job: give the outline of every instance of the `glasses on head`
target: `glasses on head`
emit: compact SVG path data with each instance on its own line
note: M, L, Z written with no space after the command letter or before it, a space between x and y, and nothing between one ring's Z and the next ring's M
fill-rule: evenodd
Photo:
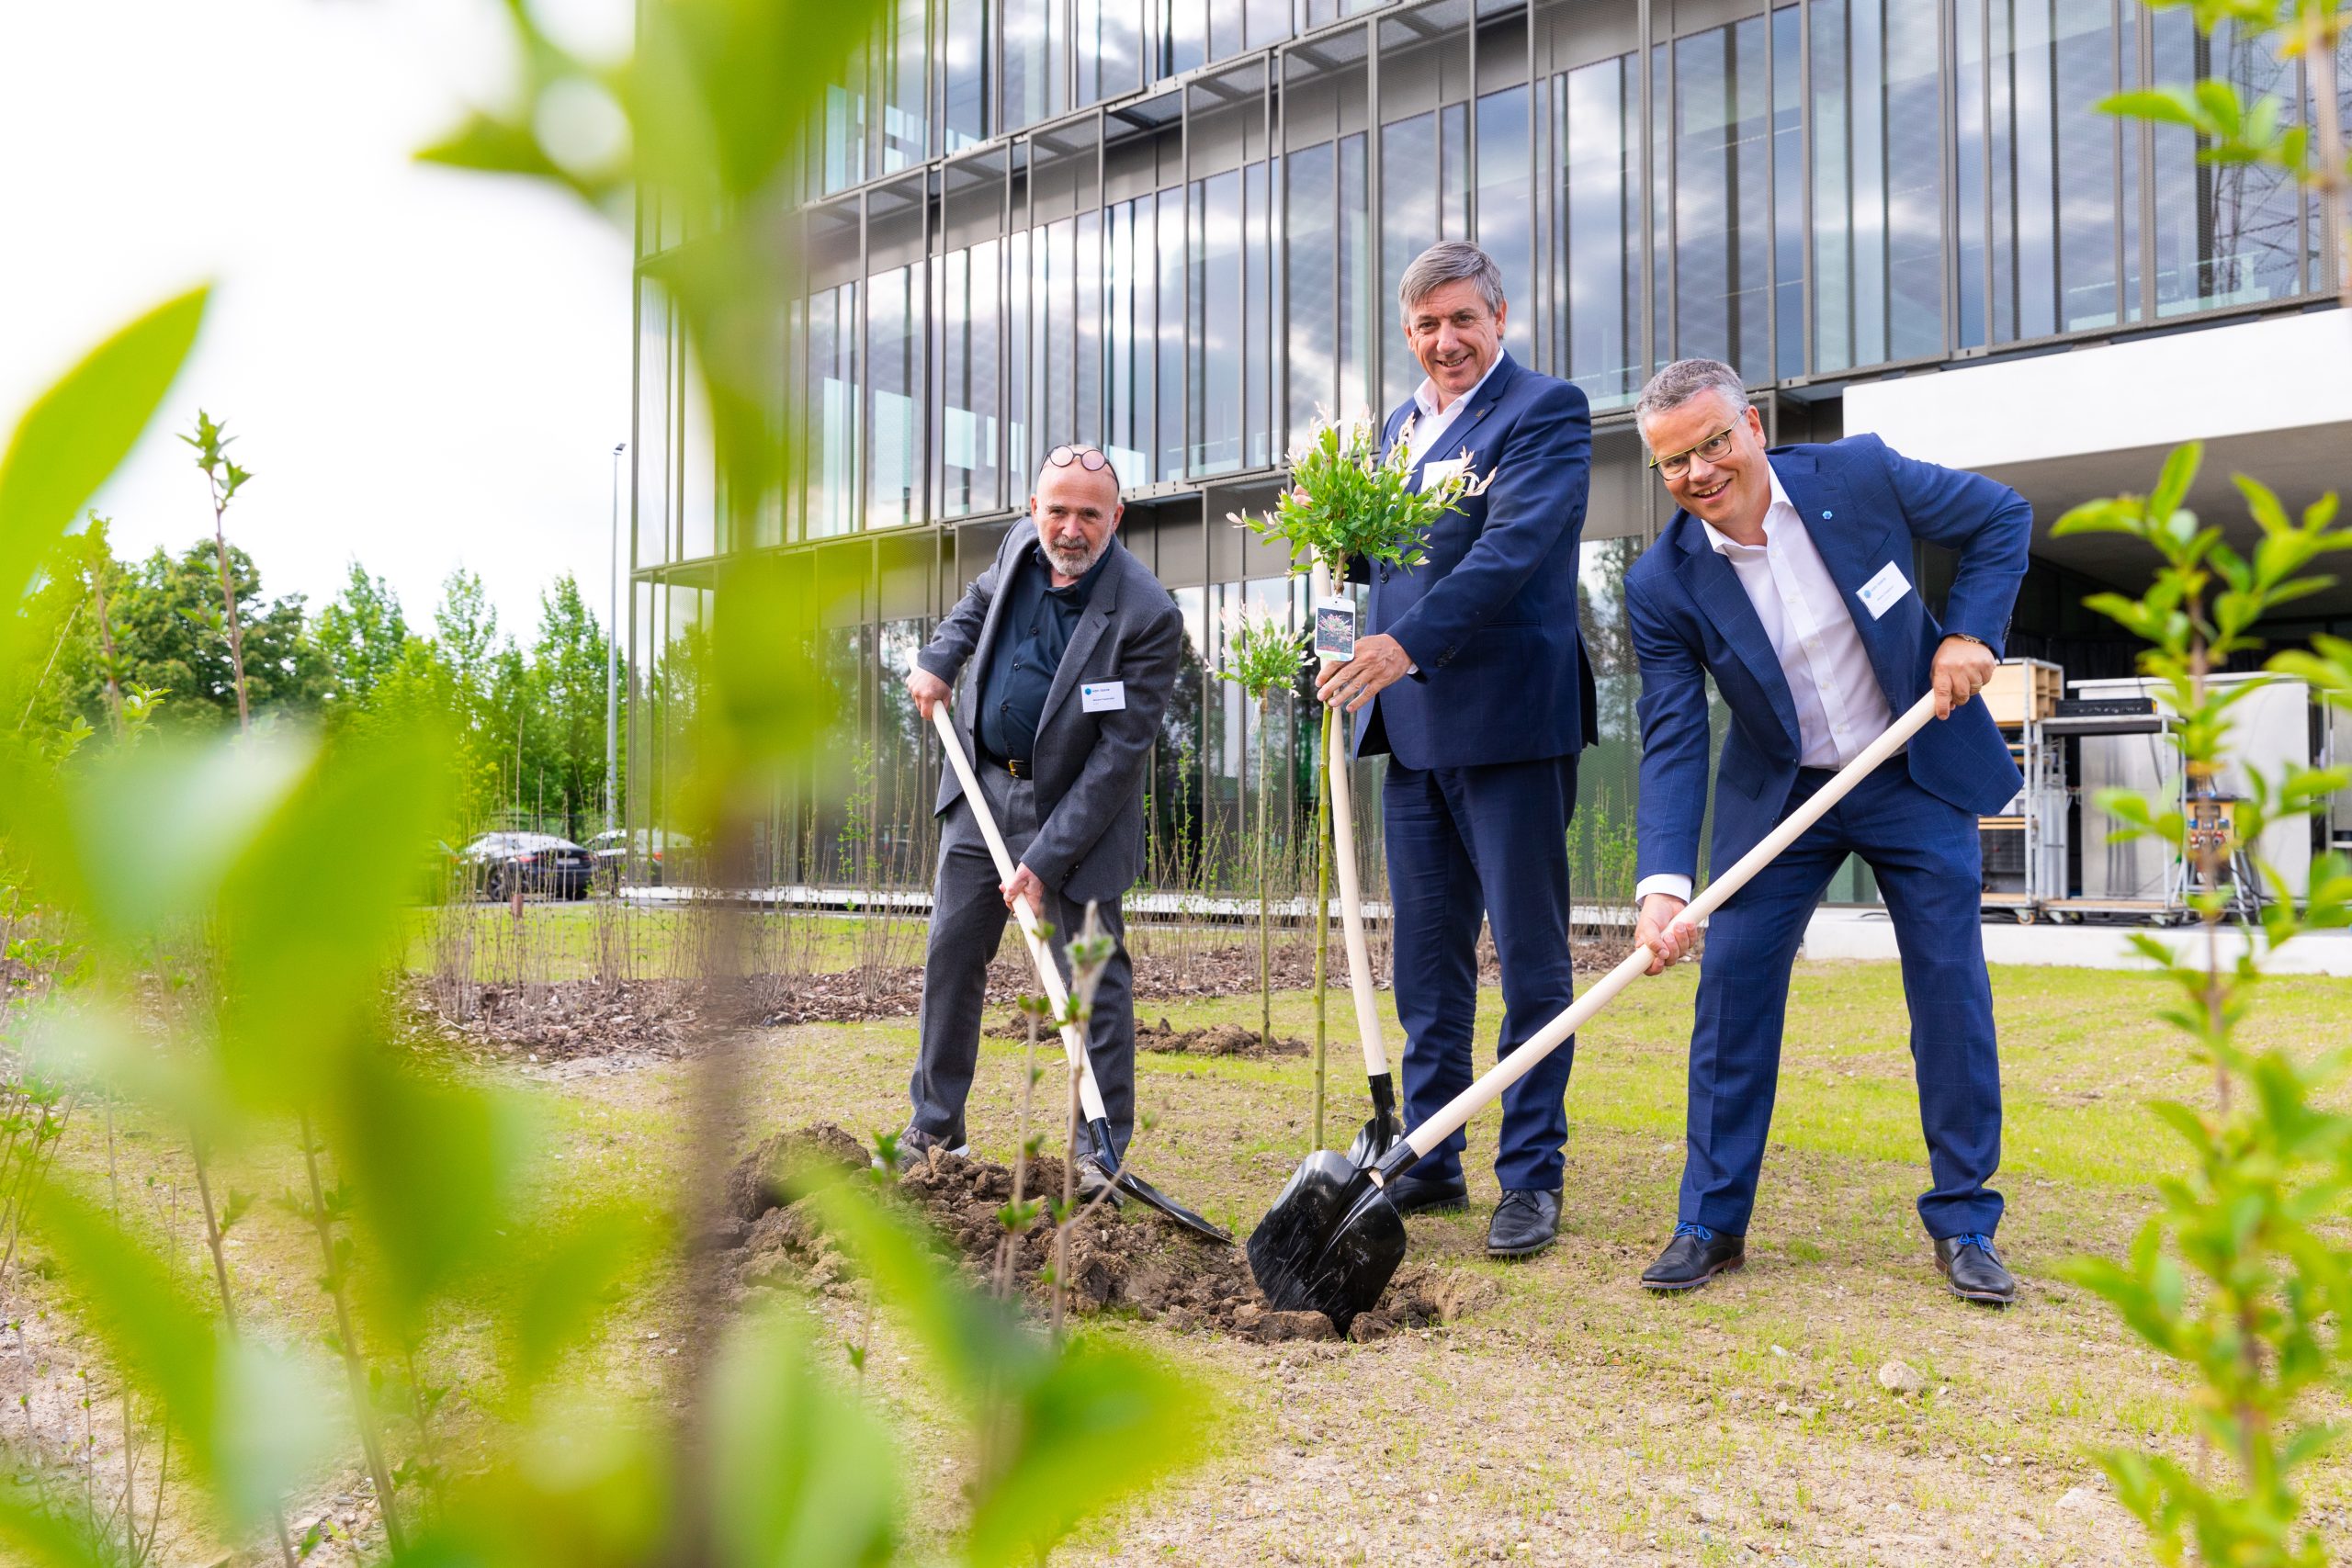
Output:
M1694 457L1711 464L1719 462L1731 452L1737 425L1727 426L1690 447L1671 455L1650 457L1648 465L1667 479L1679 479L1687 473Z
M1067 467L1075 462L1089 473L1111 469L1115 483L1118 476L1106 455L1097 447L1057 445L1047 454L1046 462L1053 467Z

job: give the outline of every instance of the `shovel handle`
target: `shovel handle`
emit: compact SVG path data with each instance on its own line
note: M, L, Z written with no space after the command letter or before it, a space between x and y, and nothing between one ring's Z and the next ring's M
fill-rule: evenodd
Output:
M1017 870L984 796L949 716L947 703L940 702L933 707L933 720L942 740L943 751L956 776L1002 880L1010 882ZM1047 948L1036 915L1025 898L1014 898L1012 908L1047 998L1057 1016L1068 1014L1068 992ZM1067 1057L1079 1075L1081 1107L1088 1123L1106 1122L1107 1113L1091 1070L1088 1053L1074 1023L1063 1022L1059 1031Z
M1645 942L1580 996L1573 1004L1409 1134L1399 1148L1410 1147L1411 1160L1393 1151L1379 1169L1383 1174L1399 1172L1433 1152L1444 1140L1542 1061L1633 981L1645 974L1654 952ZM1697 897L1677 919L1693 925L1705 919L1790 846L1871 772L1883 763L1934 716L1935 696L1932 691L1923 696L1874 741Z
M1356 856L1348 737L1351 723L1344 710L1339 710L1330 726L1330 744L1327 765L1330 789L1334 863L1340 886L1344 936L1351 974L1351 986L1367 1076L1375 1079L1389 1071L1381 1028L1363 918ZM1319 564L1314 570L1310 596L1317 604L1333 590L1328 569ZM1317 910L1317 919L1328 919L1328 911Z

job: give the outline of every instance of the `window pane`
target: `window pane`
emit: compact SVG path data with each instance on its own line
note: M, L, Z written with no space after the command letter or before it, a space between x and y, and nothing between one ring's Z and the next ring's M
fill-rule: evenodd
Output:
M872 441L865 526L888 527L916 521L920 516L922 436L922 410L919 397L923 327L921 307L924 289L922 265L918 263L869 278L868 353Z
M1184 388L1186 361L1184 192L1177 187L1159 192L1157 251L1159 259L1158 312L1159 330L1158 367L1159 381L1157 400L1159 451L1155 479L1167 481L1185 472L1184 431Z
M1151 483L1155 423L1158 269L1148 263L1155 247L1157 197L1147 197L1114 206L1106 215L1108 234L1105 255L1107 384L1107 421L1103 445L1127 486Z
M2299 200L2278 172L2243 165L2212 165L2197 162L2194 137L2184 128L2159 126L2154 139L2159 314L2283 298L2298 290L2301 272ZM2209 38L2197 33L2188 14L2165 12L2154 18L2156 81L2167 84L2211 78L2232 81L2247 102L2267 94L2292 103L2297 94L2294 62L2278 61L2262 43L2244 40L2226 24Z
M1676 177L1677 302L1675 354L1724 360L1752 382L1768 379L1765 178L1766 83L1763 73L1763 18L1758 17L1679 39L1675 45L1677 134L1672 152Z
M926 0L899 0L889 20L883 52L885 97L882 118L882 172L888 173L918 164L929 154L929 130L924 87Z
M1336 412L1339 405L1335 353L1337 344L1334 289L1337 257L1336 149L1331 141L1291 152L1285 159L1285 197L1288 410L1288 443L1304 438L1318 408Z
M1190 383L1193 447L1188 468L1196 474L1232 471L1242 467L1241 337L1243 310L1241 175L1237 169L1194 184L1192 281L1193 355Z
M806 469L806 536L819 537L851 532L854 528L855 497L854 484L859 404L856 351L857 286L853 283L820 291L808 300L807 414L802 457Z
M1340 139L1339 148L1340 222L1339 227L1340 299L1339 302L1340 400L1334 412L1347 418L1374 408L1372 345L1383 317L1373 289L1366 134L1359 132Z
M1562 108L1555 117L1556 162L1562 186L1555 204L1560 228L1555 245L1566 276L1566 306L1557 315L1554 362L1584 390L1596 410L1630 402L1644 378L1640 358L1639 101L1634 55L1592 63L1555 80Z
M1799 8L1792 4L1775 10L1772 17L1774 73L1773 159L1775 211L1773 215L1775 302L1778 356L1776 375L1783 379L1805 373L1804 289L1805 286L1802 25Z
M990 510L1000 504L995 452L999 435L996 400L999 362L997 319L1000 258L998 242L990 241L948 255L942 263L940 361L943 379L937 468L942 476L940 514L951 518Z
M946 19L942 43L941 73L944 79L944 151L953 152L987 139L989 133L988 61L991 7L989 0L946 0Z
M1439 241L1439 152L1436 114L1425 113L1382 127L1382 274L1379 299L1385 303L1396 300L1404 270L1420 253ZM1392 410L1409 397L1423 375L1402 341L1396 341L1385 357L1382 409ZM1381 311L1383 321L1396 320L1391 305Z
M1077 0L1076 51L1079 81L1078 103L1082 106L1129 93L1140 86L1143 0Z
M1273 307L1271 188L1271 164L1261 162L1246 165L1242 171L1244 207L1242 245L1243 288L1242 333L1238 351L1242 376L1243 461L1250 468L1267 467L1272 460L1272 392L1274 355L1272 322Z
M1495 258L1503 274L1507 299L1519 303L1521 337L1533 321L1532 308L1537 289L1532 244L1532 197L1529 167L1529 94L1524 85L1484 96L1477 101L1477 243Z

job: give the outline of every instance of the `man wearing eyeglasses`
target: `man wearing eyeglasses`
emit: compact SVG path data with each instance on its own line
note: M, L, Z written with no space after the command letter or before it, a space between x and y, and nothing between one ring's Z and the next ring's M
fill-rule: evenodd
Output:
M1120 479L1105 455L1092 446L1057 446L1038 472L1030 505L1033 526L1012 525L996 556L916 655L905 684L924 721L945 701L1017 870L1002 881L953 770L944 767L936 808L943 826L919 1019L920 1056L910 1085L911 1117L899 1145L902 1162L936 1148L967 1153L965 1108L977 1061L987 973L1014 899L1023 899L1055 929L1054 955L1068 976L1063 942L1080 931L1090 901L1116 946L1094 998L1089 1046L1091 1067L1122 1151L1132 1126L1134 1039L1130 964L1124 946L1120 900L1143 865L1143 773L1178 671L1183 628L1174 602L1147 566L1119 544ZM1092 1158L1081 1161L1081 1182L1097 1190L1106 1173Z
M2013 490L1982 477L1903 457L1873 435L1769 450L1737 372L1713 360L1681 360L1661 370L1638 397L1634 414L1654 467L1679 509L1627 575L1624 600L1642 683L1636 941L1654 946L1653 975L1687 953L1695 935L1679 915L1691 897L1707 802L1710 731L1705 680L1713 677L1731 717L1714 782L1711 864L1728 868L1930 690L1939 716L1717 910L1710 919L1690 1052L1685 1161L1675 1235L1641 1280L1655 1292L1690 1290L1741 1264L1773 1106L1791 969L1811 911L1849 854L1871 867L1898 939L1931 1186L1916 1204L1949 1289L1970 1301L2007 1304L2017 1288L1994 1243L2003 1199L1987 1185L1999 1163L2001 1101L1994 1014L1980 932L1981 864L1977 817L2001 811L2023 783L1979 692L1995 671L2028 556L2031 509ZM1957 552L1940 617L1930 614L1915 584L1917 540Z

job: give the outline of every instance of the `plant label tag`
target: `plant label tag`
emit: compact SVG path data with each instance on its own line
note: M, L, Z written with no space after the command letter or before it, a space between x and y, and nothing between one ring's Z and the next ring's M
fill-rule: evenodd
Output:
M1880 618L1910 591L1910 585L1895 564L1890 561L1859 590L1858 596L1875 620Z
M1420 490L1425 492L1438 488L1464 472L1471 459L1465 456L1451 459L1434 460L1424 463L1421 468Z
M1339 661L1352 660L1358 634L1356 606L1351 599L1341 595L1317 601L1315 606L1313 650L1317 657Z
M1088 713L1122 711L1126 707L1123 681L1081 682L1080 687L1082 711Z

